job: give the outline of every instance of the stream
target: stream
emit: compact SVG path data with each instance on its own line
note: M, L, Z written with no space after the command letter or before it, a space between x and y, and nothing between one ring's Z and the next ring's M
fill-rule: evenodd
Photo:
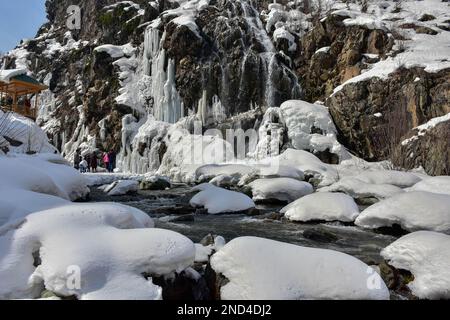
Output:
M163 191L140 191L136 194L110 197L95 187L91 187L91 202L98 202L113 201L135 207L147 213L150 217L154 218L157 228L167 229L179 232L197 243L209 234L224 236L227 242L237 237L246 236L255 236L303 246L336 250L356 257L370 265L381 263L383 260L379 252L398 238L393 236L380 234L369 230L365 230L355 226L337 222L323 223L294 223L279 218L276 213L281 209L283 205L258 205L261 215L255 216L250 216L243 214L209 215L195 213L195 209L189 208L190 193L191 187L184 185L175 185L172 189Z

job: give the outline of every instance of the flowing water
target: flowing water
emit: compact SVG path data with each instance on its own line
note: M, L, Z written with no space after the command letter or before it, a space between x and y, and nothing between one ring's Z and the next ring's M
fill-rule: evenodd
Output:
M141 191L136 195L131 195L115 197L109 197L99 190L92 188L92 201L98 202L107 201L115 201L141 209L155 219L156 227L176 231L197 242L209 234L221 235L228 241L240 236L256 236L304 246L337 250L354 256L369 264L377 264L383 261L379 253L382 249L397 239L393 236L383 235L357 227L336 222L332 223L311 223L303 224L286 221L269 219L271 213L278 212L281 206L273 205L258 206L262 214L258 216L251 217L243 214L219 215L190 214L188 205L191 187L180 185L170 190L164 191ZM170 222L172 218L189 217L188 221Z

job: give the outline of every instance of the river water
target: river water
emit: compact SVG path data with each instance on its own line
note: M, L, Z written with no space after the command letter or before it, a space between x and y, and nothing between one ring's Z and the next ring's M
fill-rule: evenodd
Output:
M369 230L365 230L352 225L345 225L337 222L329 223L309 223L305 224L295 223L283 220L277 220L266 218L274 212L278 212L282 206L278 205L262 205L258 206L262 214L258 216L248 216L243 214L221 215L215 215L193 214L194 210L189 208L188 203L191 196L189 186L179 185L170 190L162 191L141 191L135 195L108 197L101 191L93 187L91 195L91 201L95 202L112 201L121 203L141 209L154 219L158 228L169 229L181 233L196 243L209 234L221 235L228 241L240 236L256 236L308 247L331 249L347 253L360 259L369 265L378 264L383 261L380 255L381 250L397 239L393 236L380 234ZM173 219L181 219L187 221L170 221Z

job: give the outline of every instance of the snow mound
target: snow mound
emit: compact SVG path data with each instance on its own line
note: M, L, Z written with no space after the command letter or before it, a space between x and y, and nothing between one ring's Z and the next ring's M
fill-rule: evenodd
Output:
M450 195L450 176L436 176L438 177L433 177L425 179L419 182L407 190L410 191L424 191L428 192L445 194Z
M255 207L254 202L246 195L238 192L232 191L217 187L211 184L205 183L193 188L193 191L201 191L191 199L190 204L194 207L203 207L208 210L208 214L232 213L235 212L241 212Z
M17 154L12 156L0 156L0 184L10 188L14 188L42 193L73 201L81 198L85 198L90 191L83 176L78 172L67 164L67 162L60 156L55 154L21 155Z
M252 182L249 186L251 187L253 195L253 201L276 200L289 203L314 192L313 187L309 183L289 178L274 178L272 179L259 179Z
M212 178L222 175L236 177L240 178L244 175L250 174L255 172L256 170L250 166L243 164L210 164L202 166L196 170L196 179L199 180L205 179Z
M364 210L356 220L356 224L361 227L370 228L389 227L398 224L404 229L408 231L430 230L439 232L450 233L450 195L432 193L420 191L415 191L399 194L375 204Z
M313 104L299 100L291 100L283 103L280 107L281 117L287 128L288 136L294 148L301 150L308 150L312 152L322 152L327 150L332 153L338 155L340 160L344 160L350 158L350 154L337 140L337 130L327 108L323 105Z
M321 160L311 153L303 150L288 149L285 152L278 156L262 160L261 163L266 165L270 165L274 167L279 166L285 166L292 167L304 172L305 175L309 175L319 180L319 186L326 186L338 181L338 173L335 167L324 163Z
M439 233L427 231L419 231L407 235L401 238L383 250L381 254L388 262L396 268L410 271L414 275L414 279L408 286L414 295L422 299L450 299L450 236Z
M257 167L258 175L262 178L274 178L279 177L290 178L298 180L304 180L304 173L300 170L294 167L290 166L286 166L280 165L281 166L276 166L264 165L260 164L255 166Z
M73 204L32 214L27 217L21 226L0 234L0 276L2 283L0 290L0 298L36 298L44 288L61 296L75 296L80 299L161 299L161 288L153 284L151 276L167 275L187 269L194 261L195 247L189 239L172 231L153 229L153 221L141 211L123 205L105 204ZM81 272L80 286L71 282L76 271ZM33 267L33 253L38 253L41 261L37 267Z
M413 173L391 170L378 170L374 171L367 171L360 174L355 177L364 182L371 184L388 184L404 188L410 187L415 184L422 180L422 179Z
M10 113L5 113L0 109L0 129L1 133L0 138L0 145L2 148L5 144L8 148L10 153L25 153L29 151L31 152L44 153L52 153L56 152L56 148L49 143L46 133L34 122L27 118L16 113L8 112ZM4 138L6 137L20 143L12 145Z
M352 197L342 193L335 193L321 192L308 195L292 203L281 210L290 221L301 221L303 222L315 220L353 222L359 214L359 209Z
M373 269L354 257L336 251L302 247L266 239L251 237L241 237L231 241L211 258L211 265L214 270L227 278L230 282L221 288L221 299L226 300L289 300L312 299L389 299L389 291L381 278Z
M139 182L134 180L118 180L120 181L116 181L111 184L104 187L103 190L106 193L110 196L116 196L125 195L130 193L137 192L139 189Z
M372 184L364 182L356 178L352 177L345 177L337 182L329 186L325 187L319 189L318 192L341 192L345 193L349 195L355 199L374 198L380 200L391 197L396 194L405 192L401 188L388 184Z

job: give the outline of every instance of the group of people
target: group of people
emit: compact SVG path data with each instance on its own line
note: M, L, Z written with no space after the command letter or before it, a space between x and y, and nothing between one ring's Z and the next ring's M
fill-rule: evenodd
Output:
M74 156L74 168L82 173L91 172L96 173L98 170L99 163L103 163L103 166L108 172L113 173L116 167L116 153L112 150L108 152L104 152L100 157L99 153L95 151L82 157L81 150L77 150Z

